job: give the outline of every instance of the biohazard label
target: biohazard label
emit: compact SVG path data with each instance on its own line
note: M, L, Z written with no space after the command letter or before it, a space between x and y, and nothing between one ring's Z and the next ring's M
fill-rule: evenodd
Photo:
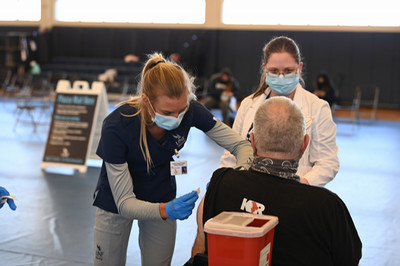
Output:
M270 265L271 253L271 243L268 243L260 252L260 260L259 265L262 266L268 266Z

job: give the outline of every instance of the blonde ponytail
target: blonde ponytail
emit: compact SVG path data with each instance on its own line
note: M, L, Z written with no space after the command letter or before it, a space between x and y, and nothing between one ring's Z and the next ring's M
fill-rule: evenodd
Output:
M143 103L142 96L144 92L150 100L154 100L159 96L163 95L172 98L177 98L187 91L188 95L188 101L196 99L195 93L194 78L189 76L189 75L182 67L175 63L165 59L160 53L153 53L148 56L149 58L143 68L138 85L137 94L128 100L121 103L118 105L128 104L132 107L137 109L137 112L131 115L121 114L122 115L128 117L140 116L140 148L147 165L147 173L153 165L153 164L148 146L146 129L147 125L146 122L151 118L147 108Z

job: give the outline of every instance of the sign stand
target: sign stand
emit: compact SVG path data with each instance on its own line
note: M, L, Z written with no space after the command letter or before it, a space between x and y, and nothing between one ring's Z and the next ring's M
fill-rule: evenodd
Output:
M108 114L108 102L104 83L96 81L92 83L91 89L87 81L74 81L72 88L68 80L60 80L57 85L56 92L56 96L53 113L46 146L41 167L42 169L57 168L66 168L75 169L84 174L87 170L87 159L100 159L95 153L100 139L102 122Z

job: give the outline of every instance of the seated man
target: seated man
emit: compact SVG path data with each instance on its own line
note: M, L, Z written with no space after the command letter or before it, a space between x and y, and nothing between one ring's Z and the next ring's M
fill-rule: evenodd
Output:
M220 72L213 75L210 79L208 85L207 94L204 101L204 106L210 110L213 108L219 108L222 113L222 118L223 122L229 126L231 126L232 122L229 116L230 108L231 101L232 97L237 97L239 93L240 89L238 81L234 78L231 72L228 68L223 68Z
M250 169L241 171L230 168L222 168L215 171L211 180L205 196L198 209L198 234L192 250L192 257L199 253L206 253L206 240L202 223L224 211L242 211L257 214L273 215L279 217L279 223L276 227L272 255L272 265L357 265L361 257L361 242L351 217L343 201L335 194L324 188L307 185L300 183L300 179L296 174L298 162L308 143L310 137L306 134L304 117L298 106L292 101L285 97L272 97L259 107L255 115L253 131L250 136L252 145L256 156Z

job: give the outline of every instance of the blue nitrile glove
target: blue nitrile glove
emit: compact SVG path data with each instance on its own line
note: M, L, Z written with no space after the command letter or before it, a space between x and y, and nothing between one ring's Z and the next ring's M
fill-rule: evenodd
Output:
M0 200L1 203L4 199L1 198L3 196L8 196L10 195L8 191L3 187L0 186ZM11 209L14 210L16 209L16 206L13 199L7 198L6 201ZM4 202L0 204L0 208L2 208L5 202Z
M191 192L186 194L167 203L166 206L166 211L168 215L171 220L175 220L177 219L182 220L186 219L191 215L192 211L195 206L195 203L199 196L198 197L197 191L193 191Z

